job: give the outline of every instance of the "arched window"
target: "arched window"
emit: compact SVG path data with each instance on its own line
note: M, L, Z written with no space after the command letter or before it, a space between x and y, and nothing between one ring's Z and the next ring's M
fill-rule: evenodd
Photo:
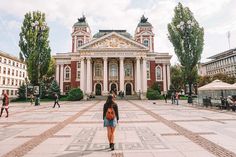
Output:
M82 40L78 40L78 47L82 46L83 45L83 41Z
M162 70L160 66L157 66L156 69L156 80L162 80Z
M125 70L125 77L131 77L133 72L132 64L125 64L125 68L124 66Z
M118 68L117 64L113 64L115 63L111 64L110 65L110 69L109 73L110 71L110 76L114 77L118 76Z
M66 66L64 70L65 74L64 76L65 80L70 80L71 72L71 70L69 66Z
M96 63L95 66L95 76L98 77L102 77L102 65L98 63Z
M147 48L149 46L149 42L146 38L143 42L143 43Z

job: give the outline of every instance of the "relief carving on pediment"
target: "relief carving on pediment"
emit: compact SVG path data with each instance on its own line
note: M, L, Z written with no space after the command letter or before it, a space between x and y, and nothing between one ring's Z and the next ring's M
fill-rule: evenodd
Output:
M137 46L130 42L124 40L120 38L113 36L106 38L103 40L97 42L90 46L92 47L89 47L94 49L95 48L138 48Z

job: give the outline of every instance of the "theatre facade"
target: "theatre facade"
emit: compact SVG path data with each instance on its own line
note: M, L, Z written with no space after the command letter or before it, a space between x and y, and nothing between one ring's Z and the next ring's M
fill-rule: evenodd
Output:
M145 98L147 90L153 83L158 82L162 92L167 92L170 84L170 62L171 56L167 53L162 53L154 52L154 38L153 27L144 16L141 17L133 37L125 30L101 30L92 36L90 28L84 16L73 25L72 38L72 51L65 53L57 53L54 57L56 61L56 80L60 87L62 93L67 93L70 89L79 87L85 95L106 95L112 91L123 91L127 95L137 95L142 97L140 98Z

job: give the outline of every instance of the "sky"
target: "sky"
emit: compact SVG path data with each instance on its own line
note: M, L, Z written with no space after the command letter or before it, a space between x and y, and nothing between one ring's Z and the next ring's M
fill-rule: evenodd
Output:
M93 35L100 29L126 29L132 36L143 13L148 19L148 21L154 26L155 42L155 52L167 52L173 56L171 60L171 64L177 64L178 60L174 52L174 49L168 38L167 24L171 22L171 20L174 15L174 8L180 1L185 7L189 7L193 13L195 18L204 29L204 48L201 59L201 62L206 62L208 57L232 48L236 48L236 13L235 8L236 4L236 0L161 0L0 0L0 50L13 55L18 56L20 49L18 45L19 41L19 35L24 17L27 12L34 11L40 11L46 13L46 21L50 29L49 37L52 54L70 52L71 50L71 34L73 25L84 13ZM227 36L227 32L230 32L230 48Z

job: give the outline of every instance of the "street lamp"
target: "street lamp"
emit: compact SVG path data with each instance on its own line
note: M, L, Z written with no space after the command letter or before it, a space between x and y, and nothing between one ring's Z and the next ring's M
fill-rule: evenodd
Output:
M33 31L37 33L37 41L39 46L37 46L38 56L38 82L39 88L36 100L35 101L35 106L40 105L41 89L41 82L40 77L41 77L40 75L41 63L42 65L41 60L41 53L40 49L41 47L42 33L46 30L47 26L46 22L44 22L40 23L40 22L36 20L35 22L31 23L31 25L33 29Z
M186 21L188 22L182 21L180 21L180 23L176 25L176 28L180 30L184 35L184 38L188 37L186 38L189 39L189 35L190 35L192 29L190 28L193 28L195 25L195 21L191 20ZM192 84L189 84L189 90L188 103L192 103L192 95L191 97L192 91ZM190 51L191 51L191 49L193 48L189 47L189 40L187 40L188 44L188 47Z

